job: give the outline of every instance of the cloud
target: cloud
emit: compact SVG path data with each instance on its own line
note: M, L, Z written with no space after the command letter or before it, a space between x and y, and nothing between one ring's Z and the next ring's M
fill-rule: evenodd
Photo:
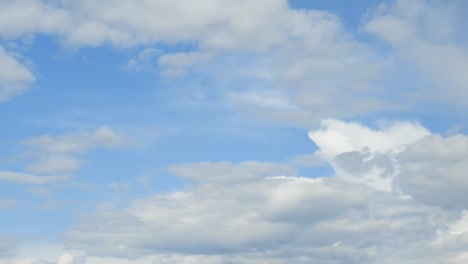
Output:
M61 254L56 261L53 261L36 258L24 258L18 257L13 259L7 260L4 261L0 259L0 264L55 264L84 264L86 259L86 256L81 254L65 253Z
M34 138L26 139L22 143L36 150L41 151L59 154L80 154L93 149L99 146L112 148L120 146L124 144L125 140L116 134L113 130L106 126L102 126L92 133L83 132L66 134L54 137L52 136L46 135Z
M0 4L0 36L7 39L20 38L26 36L40 33L55 34L62 32L67 29L68 25L69 15L67 11L57 6L52 2L48 2L39 0L14 0L10 1L2 1Z
M15 96L19 95L27 91L35 80L35 78L31 72L23 65L19 62L0 46L0 102L8 101Z
M0 181L6 181L19 184L41 185L62 182L67 181L71 179L72 177L67 175L47 176L40 176L29 174L15 172L7 171L0 171Z
M446 245L433 249L438 236L437 230L459 221L457 216L450 217L440 208L422 204L415 200L401 198L397 195L376 190L367 186L336 178L320 178L314 179L295 176L277 176L279 172L274 170L276 164L249 162L235 164L217 163L186 164L174 165L170 170L197 183L187 190L158 194L129 202L127 209L101 207L93 214L79 220L65 236L67 247L86 251L97 264L109 257L120 259L152 260L156 263L192 263L205 260L209 263L268 263L418 263L422 261L434 264L458 255L460 251L448 250ZM235 176L235 185L230 181Z
M102 126L91 133L85 132L72 133L56 136L45 135L24 140L22 143L30 148L26 155L34 157L37 160L28 166L28 170L33 173L40 174L71 174L80 169L84 162L77 157L86 153L99 147L104 148L116 148L125 145L128 141L123 137L118 135L110 128L106 126Z
M254 6L249 1L224 1L222 6L212 0L205 0L194 4L181 1L172 1L168 3L164 1L151 1L143 0L133 3L122 1L103 1L99 3L92 1L67 1L63 7L70 13L74 20L74 24L65 37L66 42L75 45L100 45L107 42L122 46L162 42L171 43L199 40L201 45L227 49L235 49L250 48L246 40L251 40L254 46L260 45L270 40L271 36L270 32L261 33L261 29L265 28L266 24L273 21L272 17L281 12L287 7L287 1L277 0L260 3ZM173 17L179 17L175 22ZM136 12L140 16L133 16Z
M137 2L119 1L73 1L51 2L36 0L16 0L2 3L1 9L3 14L0 24L0 35L12 38L32 34L47 34L59 36L66 44L79 46L86 45L96 46L108 43L121 46L161 43L172 43L194 41L200 41L200 45L205 47L228 50L240 50L269 47L275 43L275 38L276 27L270 27L269 23L279 24L279 19L289 10L287 1L281 0L267 1L263 0L256 5L252 5L249 1L224 1L222 5L213 0L203 0L195 4L177 0L169 2L159 0L155 1L141 0ZM19 17L27 17L31 19L18 20ZM173 17L179 17L175 22Z
M371 187L383 191L392 192L399 188L396 185L396 178L399 171L399 163L397 160L397 155L404 150L406 146L430 135L430 132L419 124L411 122L392 122L385 124L381 124L378 129L372 129L360 124L351 122L347 123L339 120L329 119L322 121L320 129L309 132L309 136L315 143L319 149L315 154L330 164L338 177L358 183L365 184Z
M392 54L399 59L398 67L402 67L403 70L412 72L419 77L419 84L425 88L421 89L416 86L406 87L408 96L412 101L464 105L468 104L466 90L465 88L468 84L468 79L463 71L468 65L468 52L465 41L457 36L464 36L464 32L459 31L459 25L467 22L465 16L456 10L463 7L463 1L398 0L391 4L383 4L378 8L364 26L364 30L373 34L388 44L392 50Z
M411 197L421 203L432 206L440 206L444 208L466 208L468 205L463 197L468 189L468 182L464 177L466 169L468 148L468 137L460 134L447 137L432 134L419 124L411 122L396 122L388 124L377 129L372 129L357 123L334 120L324 120L321 129L309 132L309 136L317 145L319 149L315 154L320 156L330 164L334 170L337 177L367 185L378 190L389 192L400 192Z
M59 258L57 262L57 264L84 264L85 262L86 257L83 255L78 255L70 253L63 253Z
M227 105L254 117L267 118L290 125L312 128L324 117L346 118L383 109L408 108L415 102L434 102L435 97L440 103L453 102L465 105L467 79L462 71L466 68L468 57L464 43L458 40L457 24L465 21L456 8L463 5L462 1L443 2L419 0L415 1L401 0L379 6L365 18L363 29L389 44L393 50L388 54L376 49L346 29L338 17L326 11L293 9L286 0L275 0L256 2L227 0L223 1L207 0L190 3L183 1L143 0L131 2L125 1L60 1L14 0L1 3L0 35L8 39L15 39L34 34L49 35L59 39L63 45L75 47L111 45L121 47L141 47L141 51L136 58L128 60L127 68L139 71L150 71L157 69L162 75L175 77L195 75L209 78L213 86L199 92L217 95L219 105ZM400 84L396 87L388 82L385 73L394 71L402 74L417 71L420 78L416 85ZM181 44L185 49L164 53L155 47L161 44L172 46ZM13 95L8 88L6 98L25 90L25 85L7 85L15 88ZM35 78L25 70L20 80L30 84Z
M15 254L17 250L17 241L14 239L13 238L0 235L0 258L9 257Z
M14 0L4 4L9 13L18 16L5 16L0 22L0 36L19 37L30 34L43 34L55 36L66 46L74 47L112 45L120 47L143 47L138 56L128 62L127 67L138 71L156 68L162 75L172 77L189 76L194 73L199 76L209 77L215 87L223 87L223 91L201 91L211 94L218 94L222 104L234 105L237 110L246 111L251 115L267 117L285 123L309 127L322 116L350 116L390 106L376 95L382 91L372 83L381 73L381 64L373 51L346 31L339 18L325 11L292 9L286 0L262 0L258 2L225 0L221 3L214 0L206 0L190 3L183 1L142 0L133 2L123 1L64 1ZM185 50L160 54L155 47L160 44L180 44L188 46ZM16 21L13 17L29 17L26 21ZM36 24L34 17L46 17ZM352 102L346 99L351 96L358 99ZM239 83L239 79L246 81L247 85ZM241 92L235 87L245 87ZM234 86L228 80L239 84ZM261 83L261 87L251 85ZM27 4L28 8L20 8Z
M91 133L83 132L66 134L59 136L52 136L46 135L28 139L21 141L24 145L29 147L29 150L24 153L25 158L31 157L36 160L27 166L29 173L24 173L12 171L0 171L0 181L5 181L18 184L37 185L44 185L68 181L73 178L73 173L80 169L84 162L78 157L84 154L99 147L104 148L115 148L120 147L128 143L127 139L117 134L107 126L102 126ZM44 190L36 189L32 189L33 193L40 195L46 194Z
M343 153L367 149L371 151L386 152L396 150L401 146L407 145L416 141L430 134L428 130L417 123L411 122L395 122L381 123L379 129L372 129L358 123L352 122L344 122L340 120L332 119L326 119L321 122L321 129L309 132L309 137L318 145L320 155L329 160L338 155Z
M466 172L468 168L468 136L459 134L445 138L438 135L434 135L423 139L409 146L404 152L400 154L399 159L401 166L401 173L398 179L401 189L410 195L415 199L427 204L449 208L468 208L468 203L464 198L468 189L468 180L466 177Z

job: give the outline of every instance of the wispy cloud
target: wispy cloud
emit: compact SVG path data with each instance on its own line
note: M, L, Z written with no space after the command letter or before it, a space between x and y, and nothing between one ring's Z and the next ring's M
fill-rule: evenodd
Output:
M84 162L78 157L98 147L109 148L115 148L124 145L128 142L125 138L118 135L111 129L106 126L102 126L91 133L83 132L67 134L55 137L47 135L26 139L22 143L30 148L26 155L38 159L28 166L28 170L33 173L44 174L71 174L80 169Z

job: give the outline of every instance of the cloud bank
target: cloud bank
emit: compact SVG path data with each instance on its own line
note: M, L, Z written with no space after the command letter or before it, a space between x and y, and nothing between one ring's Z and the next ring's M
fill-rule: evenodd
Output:
M317 153L330 163L336 174L332 177L310 178L296 176L294 169L285 164L254 162L234 163L200 163L175 165L168 168L171 173L189 179L194 183L188 190L159 194L131 201L125 210L107 206L78 221L66 235L67 247L83 250L96 258L150 259L156 263L189 263L200 261L210 263L360 263L461 263L465 256L467 211L464 196L468 187L467 182L462 175L465 170L468 137L464 135L445 137L432 134L425 128L415 122L392 122L375 129L357 123L334 120L324 120L320 129L308 133L320 148Z

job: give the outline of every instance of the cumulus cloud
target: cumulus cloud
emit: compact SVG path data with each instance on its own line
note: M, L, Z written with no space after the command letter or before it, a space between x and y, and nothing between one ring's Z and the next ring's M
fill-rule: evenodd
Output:
M210 263L263 263L267 260L271 263L405 263L439 263L445 259L456 258L461 251L448 249L449 244L435 245L441 230L445 230L452 224L457 231L458 215L447 214L443 209L422 203L414 199L401 199L398 195L381 191L369 186L337 178L307 178L295 176L278 176L277 164L252 162L234 164L220 163L183 164L171 166L168 170L196 182L188 190L159 194L131 201L126 209L104 207L77 222L66 236L67 247L83 250L90 254L96 263L111 257L119 259L132 259L136 262L149 259L156 263L194 263L198 261ZM235 185L229 180L235 176ZM418 124L410 123L417 129Z
M424 204L446 208L464 208L468 206L463 198L468 187L468 182L465 178L468 148L468 136L459 134L447 137L433 134L419 124L410 122L395 122L376 129L372 129L357 123L349 123L337 120L324 120L321 129L309 132L309 136L317 145L319 149L315 154L321 157L331 165L335 172L337 177L366 185L382 191L403 193Z
M411 122L382 122L377 129L373 129L358 123L352 122L346 122L334 119L326 119L321 121L321 129L309 132L309 136L318 146L320 155L328 160L340 154L347 152L360 151L366 149L372 151L385 152L396 150L400 147L414 142L430 134L428 130L417 123Z
M395 191L396 177L399 172L399 164L395 157L408 145L431 134L430 132L419 124L411 122L396 122L382 123L379 128L373 129L357 123L349 122L349 123L338 120L329 119L322 121L322 127L317 130L309 132L309 136L315 143L319 149L315 154L328 162L334 170L337 176L355 182L365 184L381 191L391 192Z

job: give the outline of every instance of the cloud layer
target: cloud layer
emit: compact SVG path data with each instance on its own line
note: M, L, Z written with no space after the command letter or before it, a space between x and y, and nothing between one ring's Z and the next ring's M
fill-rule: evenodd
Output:
M225 162L174 165L169 168L170 172L191 180L194 184L188 190L155 195L130 202L127 209L119 209L107 206L97 210L95 214L82 219L67 233L66 242L69 247L86 251L93 256L136 259L149 258L158 263L175 263L174 258L184 262L197 261L212 263L260 263L266 260L270 263L411 263L462 263L466 232L466 205L462 197L468 188L462 174L464 170L467 136L459 135L446 138L432 134L419 124L411 122L399 122L387 124L376 130L357 123L348 123L336 120L325 120L322 128L310 134L320 148L316 155L320 155L332 165L337 175L330 178L309 178L294 176L295 171L284 164L249 162L234 164ZM194 256L182 261L184 255Z

